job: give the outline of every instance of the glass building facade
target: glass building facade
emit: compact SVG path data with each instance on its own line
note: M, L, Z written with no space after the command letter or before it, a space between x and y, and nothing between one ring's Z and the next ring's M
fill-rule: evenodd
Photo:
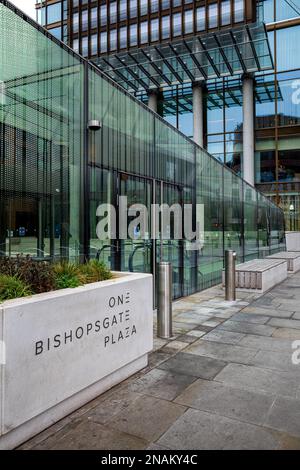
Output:
M206 288L220 282L225 249L236 249L239 262L267 255L285 249L284 222L283 212L267 198L225 166L100 72L98 68L84 59L28 18L24 18L8 1L0 0L0 256L15 256L20 253L28 254L39 260L69 259L76 260L97 257L116 270L152 272L156 280L156 267L159 260L172 261L174 269L174 299ZM151 204L192 204L195 212L196 204L202 205L204 213L203 239L198 250L191 250L191 240L175 238L174 216L169 219L168 236L163 236L159 219L159 240L154 240L149 236L121 237L118 226L116 239L101 240L97 237L98 207L100 203L110 203L120 212L120 196L127 196L129 206L140 202L150 209ZM87 124L92 120L99 120L102 128L92 131Z
M105 0L93 1L81 0L62 2L48 0L40 3L43 7L38 9L41 21L54 33L59 21L61 30L70 45L84 56L94 59L140 48L165 44L176 39L183 39L216 31L229 30L239 25L265 22L274 64L271 70L254 72L254 120L255 124L254 161L254 182L258 189L283 208L287 229L300 231L300 62L297 44L300 39L300 0L187 0L154 1L140 0L109 1ZM239 175L244 175L244 159L243 80L241 76L216 77L205 81L204 135L203 144L208 151ZM190 79L190 83L165 85L160 91L157 110L162 117L189 137L194 138L192 83ZM148 97L146 92L132 91L138 98L147 103Z

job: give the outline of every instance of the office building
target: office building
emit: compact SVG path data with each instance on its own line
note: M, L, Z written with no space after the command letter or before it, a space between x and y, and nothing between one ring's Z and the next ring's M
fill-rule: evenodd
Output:
M80 0L59 2L50 0L38 4L39 20L52 32L64 40L82 55L96 62L102 70L161 115L169 122L209 151L213 155L264 193L284 210L287 230L300 230L300 65L297 45L300 38L300 0L171 0L149 1L145 0L95 1Z

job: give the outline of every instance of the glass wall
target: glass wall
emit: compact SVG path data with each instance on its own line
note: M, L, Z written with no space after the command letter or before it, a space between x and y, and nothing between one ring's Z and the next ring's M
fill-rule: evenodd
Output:
M116 270L152 272L156 280L156 265L161 260L173 262L174 273L174 297L179 297L208 287L220 281L225 248L236 249L239 261L282 249L284 242L284 225L282 211L245 183L234 173L100 73L95 67L82 59L44 31L25 21L0 0L0 256L15 256L19 253L29 254L37 259L80 259L97 256ZM100 241L97 232L99 217L98 206L103 203L112 205L119 221L121 196L127 197L127 205L141 204L150 209L152 203L165 204L173 208L168 219L161 214L156 222L158 237L154 238L147 229L142 236L139 223L133 227L133 237L120 233L120 226L116 225L115 236ZM182 209L184 204L191 204L194 229L196 228L196 215L200 213L200 243L196 244L185 235L182 211L177 219L174 207ZM88 129L89 120L98 120L102 123L98 130ZM149 209L147 226L152 228L153 218ZM111 207L107 206L108 220L114 220ZM133 222L131 215L127 213L126 227Z

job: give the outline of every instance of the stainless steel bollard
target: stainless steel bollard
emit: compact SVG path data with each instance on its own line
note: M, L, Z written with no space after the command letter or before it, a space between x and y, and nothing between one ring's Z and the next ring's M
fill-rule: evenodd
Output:
M158 309L157 328L157 332L159 338L168 339L172 337L172 264L167 262L159 262L158 277Z
M235 301L236 299L236 291L235 278L236 256L236 252L232 251L233 250L229 250L225 251L225 300L228 301Z

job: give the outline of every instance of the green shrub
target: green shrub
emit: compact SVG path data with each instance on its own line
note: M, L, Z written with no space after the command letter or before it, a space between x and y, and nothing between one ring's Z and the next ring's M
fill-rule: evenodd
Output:
M3 274L0 274L0 302L28 296L30 296L32 293L29 286L26 285L22 280L15 276L11 276Z
M32 292L37 294L51 291L55 288L53 270L51 264L47 262L39 262L32 259L29 255L27 256L18 255L16 258L2 257L0 259L0 273L9 276L15 276L29 286Z
M112 275L110 271L103 262L96 260L92 260L87 263L79 266L79 270L82 278L83 283L88 284L102 281L107 280L112 278Z
M82 283L82 281L78 265L73 263L63 262L54 265L53 268L54 278L55 284L55 288L59 290L62 289L79 287Z

